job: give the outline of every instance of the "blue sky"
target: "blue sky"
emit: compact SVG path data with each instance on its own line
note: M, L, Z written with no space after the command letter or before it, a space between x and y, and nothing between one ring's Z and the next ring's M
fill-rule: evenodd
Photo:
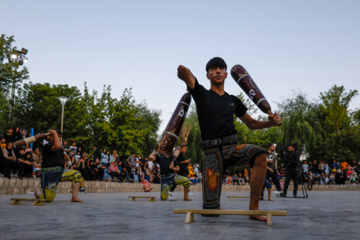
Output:
M241 64L247 69L272 106L276 111L276 103L294 95L294 91L300 91L308 95L309 99L317 99L321 92L327 91L334 85L343 85L346 91L360 89L360 1L353 0L341 1L324 0L284 1L195 1L71 1L67 0L59 1L3 1L0 18L0 33L15 36L15 46L27 48L29 61L30 81L37 83L66 84L78 87L82 92L85 81L90 90L102 91L104 85L111 85L113 98L121 96L125 88L131 88L136 102L146 102L149 108L161 110L163 123L161 128L165 127L186 87L177 77L177 67L180 63L190 68L201 84L208 88L209 83L205 75L205 65L210 58L217 56L224 58L230 68L236 64ZM237 95L242 91L229 75L225 87L227 93ZM352 110L360 107L360 96L356 96L350 106Z

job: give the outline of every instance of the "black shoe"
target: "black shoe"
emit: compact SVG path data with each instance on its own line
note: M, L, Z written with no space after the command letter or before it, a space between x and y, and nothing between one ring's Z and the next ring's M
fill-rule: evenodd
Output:
M287 197L286 194L282 193L281 192L280 197L282 197L286 198Z
M262 197L260 197L261 202L264 198Z
M292 196L295 198L297 198L297 195L295 194Z

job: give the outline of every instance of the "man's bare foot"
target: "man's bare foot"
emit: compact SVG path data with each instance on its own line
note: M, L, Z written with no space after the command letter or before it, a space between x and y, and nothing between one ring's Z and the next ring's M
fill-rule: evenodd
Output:
M267 199L270 201L274 201L275 200L271 198Z
M41 199L41 193L37 191L34 191L35 198L37 199Z
M77 198L73 198L72 197L71 202L83 202L81 199Z
M249 215L249 218L253 220L262 221L266 222L267 221L267 217L262 215Z
M188 198L184 198L184 201L192 201L192 199Z

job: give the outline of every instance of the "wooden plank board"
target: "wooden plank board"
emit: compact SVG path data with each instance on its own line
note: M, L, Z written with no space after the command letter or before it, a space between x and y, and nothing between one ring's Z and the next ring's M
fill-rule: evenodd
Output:
M150 196L129 196L131 202L132 201L136 201L136 198L149 198L149 201L156 201L156 197Z
M35 199L19 198L11 198L12 202L11 201L11 205L22 205L22 201L33 201L32 205L35 206L40 206L44 205L45 199Z
M248 199L251 197L247 196L227 196L228 199L229 197L232 201L233 198L244 198Z
M266 215L267 217L267 225L270 226L272 225L272 216L287 216L287 212L285 211L269 211L247 210L226 210L206 209L174 209L173 213L176 214L186 214L185 223L190 223L195 221L193 214L202 214L209 215L207 214L216 215Z

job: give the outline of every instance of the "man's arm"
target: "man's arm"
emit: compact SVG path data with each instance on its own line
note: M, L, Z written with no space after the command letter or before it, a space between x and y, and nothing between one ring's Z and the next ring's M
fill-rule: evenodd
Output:
M269 121L259 121L252 118L249 114L245 113L244 116L243 116L240 118L248 128L253 130L258 129L270 128L271 127L277 126L278 123L281 122L281 118L277 113L268 116Z
M182 65L179 65L178 70L178 78L179 78L184 81L187 85L189 87L192 89L194 89L195 85L195 77L191 72L189 69Z
M178 164L190 163L191 160L189 159L187 160L182 161Z
M149 156L149 160L151 161L155 161L157 153L157 152L155 149Z
M56 131L57 130L49 130L48 132L52 135L54 139L54 143L51 149L51 151L55 151L63 149L62 148L62 146L60 140Z

